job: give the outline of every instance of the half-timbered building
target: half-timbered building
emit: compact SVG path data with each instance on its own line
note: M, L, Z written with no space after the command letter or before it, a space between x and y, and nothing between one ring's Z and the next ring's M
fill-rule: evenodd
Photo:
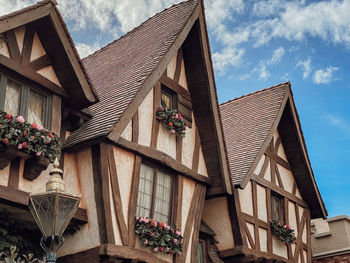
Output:
M272 87L227 102L220 105L220 110L233 189L233 196L214 198L206 201L202 219L216 232L217 246L221 259L226 262L312 262L310 218L326 217L326 211L318 190L311 167L298 115L293 98L289 82ZM296 239L293 244L282 243L273 236L270 224L274 219L284 225L289 225L294 231ZM216 213L216 209L220 209L220 217Z
M36 122L60 135L62 144L61 164L67 192L83 196L74 219L81 223L80 229L72 236L68 236L59 252L59 262L140 262L195 262L197 257L197 247L205 198L231 194L231 189L220 122L218 105L203 8L202 1L188 1L171 7L156 15L119 39L109 44L81 61L57 8L53 1L44 1L0 19L0 29L3 36L0 59L1 67L1 108L14 116L22 115L29 123ZM14 210L12 206L25 208L28 202L28 192L37 193L43 191L48 177L48 170L27 176L27 164L31 159L24 160L17 151L17 156L0 171L0 198L5 208L26 215L26 209ZM151 218L173 227L183 235L182 253L157 253L140 243L135 233L135 218ZM178 111L177 118L183 119L187 127L183 138L166 129L156 117L159 107ZM31 83L40 96L34 96L44 102L32 101L31 87ZM45 107L35 110L35 119L30 114L33 104Z

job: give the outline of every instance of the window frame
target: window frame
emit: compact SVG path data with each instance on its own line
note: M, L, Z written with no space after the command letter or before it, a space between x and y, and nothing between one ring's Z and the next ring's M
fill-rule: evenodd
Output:
M154 219L154 209L156 197L156 187L157 183L158 171L160 171L170 176L171 178L171 185L170 202L168 214L168 223L166 224L170 225L174 224L174 212L176 208L177 207L174 207L176 202L175 201L176 195L175 197L176 190L175 188L177 185L176 181L178 177L171 172L167 169L149 160L142 160L141 164L148 166L154 169L153 179L152 194L151 206L150 213L150 218ZM139 192L139 188L137 191L137 199L138 201ZM140 179L141 174L141 170L140 169L139 177ZM142 216L144 215L139 215L136 213L136 216ZM136 211L137 211L138 204L137 206L136 204Z
M19 78L12 75L6 74L0 72L0 110L4 111L5 106L6 92L8 78L9 79L21 86L21 90L19 110L19 115L23 116L27 121L28 117L28 111L30 92L31 91L35 92L45 97L46 101L44 111L44 119L42 122L43 128L51 129L51 105L52 97L50 93L40 88L33 85L29 85L23 81L19 80Z
M178 110L178 104L177 93L165 85L161 83L160 95L160 103L163 108L162 101L162 99L161 98L163 93L168 96L171 97L171 106L170 110Z
M279 216L279 218L277 219L279 222L285 223L286 219L285 216L285 212L284 197L273 191L271 191L271 196L270 200L271 204L271 219L273 220L277 220L275 219L273 218L274 212L273 199L278 199L279 201L279 208L280 208L278 212Z
M199 236L198 240L196 252L196 256L198 252L198 248L201 244L202 250L203 263L207 263L209 262L208 259L208 250L209 246L208 241L207 239L204 239L200 237Z

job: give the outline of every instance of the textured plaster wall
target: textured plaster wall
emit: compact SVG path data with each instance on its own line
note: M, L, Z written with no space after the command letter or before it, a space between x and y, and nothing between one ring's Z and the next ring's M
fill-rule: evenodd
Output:
M232 234L232 228L228 208L226 197L221 197L217 198L210 199L205 201L204 212L203 210L202 220L210 227L214 230L216 234L216 239L220 242L216 244L217 248L222 251L223 250L230 249L234 247L234 242Z

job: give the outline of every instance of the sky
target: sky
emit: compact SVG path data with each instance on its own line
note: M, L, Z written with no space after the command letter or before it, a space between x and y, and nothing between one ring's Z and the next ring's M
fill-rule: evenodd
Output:
M350 164L350 41L350 0L340 1L336 0L322 1L297 0L293 1L280 0L204 0L218 95L219 103L287 81L291 82L293 92L315 177L330 217L343 214L350 215L350 169L346 166ZM68 27L81 56L84 57L128 32L151 16L172 5L182 1L175 0L57 0L58 6ZM32 0L0 0L0 16L37 2Z

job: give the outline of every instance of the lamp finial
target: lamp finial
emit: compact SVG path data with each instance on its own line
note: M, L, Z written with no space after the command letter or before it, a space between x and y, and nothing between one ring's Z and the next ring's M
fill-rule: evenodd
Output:
M55 191L56 192L64 192L64 183L62 179L63 172L62 171L59 167L59 162L57 158L57 156L53 164L53 168L50 171L50 178L46 185L46 191L49 192Z

